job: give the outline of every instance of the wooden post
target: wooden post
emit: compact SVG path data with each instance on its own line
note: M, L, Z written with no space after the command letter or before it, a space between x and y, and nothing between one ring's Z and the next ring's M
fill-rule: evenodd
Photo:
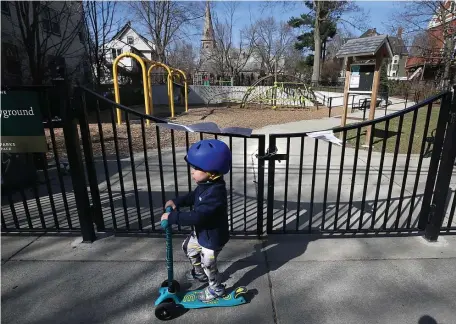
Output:
M370 107L369 116L369 120L373 120L375 117L375 112L377 99L377 95L380 83L380 70L382 62L381 50L379 53L377 53L374 73L372 91ZM368 126L365 141L365 146L369 146L370 140L371 135L372 137L372 126Z
M348 94L349 89L351 74L351 65L353 61L353 57L348 57L347 59L345 77L344 95L343 100L343 114L341 120L341 125L343 128L346 124L346 122L348 111L348 104L349 92Z

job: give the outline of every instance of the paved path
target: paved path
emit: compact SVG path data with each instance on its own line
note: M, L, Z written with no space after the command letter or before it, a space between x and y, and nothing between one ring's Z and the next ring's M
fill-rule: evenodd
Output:
M232 239L220 255L219 265L228 286L246 285L250 291L250 303L234 308L217 308L189 311L170 323L299 323L318 324L375 323L414 324L434 323L447 324L456 323L456 281L453 276L456 265L456 236L442 236L438 243L430 244L420 237L358 238L318 238L314 236L291 236L272 236L265 241ZM3 323L27 324L56 323L103 323L122 324L159 323L154 314L154 303L159 285L165 278L165 245L162 238L104 237L92 244L78 244L78 237L20 237L2 236L1 313ZM183 276L189 265L178 247L182 238L175 238L175 274L185 290L198 288L185 283ZM422 322L426 317L434 320Z

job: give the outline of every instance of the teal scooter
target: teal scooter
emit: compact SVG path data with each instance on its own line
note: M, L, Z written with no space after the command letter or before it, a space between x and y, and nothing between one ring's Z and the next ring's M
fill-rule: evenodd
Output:
M173 267L172 229L167 220L161 220L161 227L165 229L166 243L168 279L164 281L159 289L159 296L155 302L155 314L158 319L163 320L170 320L177 314L179 307L187 309L194 309L210 307L231 307L247 303L246 299L243 295L247 293L247 287L237 287L230 293L220 298L218 298L208 302L203 302L197 299L198 293L202 290L196 290L185 292L180 292L180 286L178 282L174 280ZM171 212L173 208L167 207L165 212Z

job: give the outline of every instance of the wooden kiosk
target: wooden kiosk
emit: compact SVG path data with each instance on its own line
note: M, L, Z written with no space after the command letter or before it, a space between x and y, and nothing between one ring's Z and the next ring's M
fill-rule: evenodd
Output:
M391 48L387 35L378 35L376 36L366 37L348 40L340 49L336 55L337 58L346 58L345 75L345 80L343 106L343 114L341 120L341 126L345 126L348 112L348 101L350 94L370 94L371 96L369 115L369 121L375 118L375 110L377 103L377 95L380 83L380 69L384 58L392 58L393 54ZM365 145L369 145L372 127L368 126ZM373 71L373 77L370 75Z

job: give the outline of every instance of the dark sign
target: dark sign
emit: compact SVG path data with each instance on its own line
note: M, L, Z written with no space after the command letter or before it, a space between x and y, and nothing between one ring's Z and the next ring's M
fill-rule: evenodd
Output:
M360 65L353 64L351 67L350 80L349 91L372 91L373 80L375 65L371 64L366 65Z
M14 90L6 90L1 92L1 109L0 113L1 123L1 152L8 153L42 153L47 152L48 148L44 130L39 102L38 92L23 90L18 91Z

